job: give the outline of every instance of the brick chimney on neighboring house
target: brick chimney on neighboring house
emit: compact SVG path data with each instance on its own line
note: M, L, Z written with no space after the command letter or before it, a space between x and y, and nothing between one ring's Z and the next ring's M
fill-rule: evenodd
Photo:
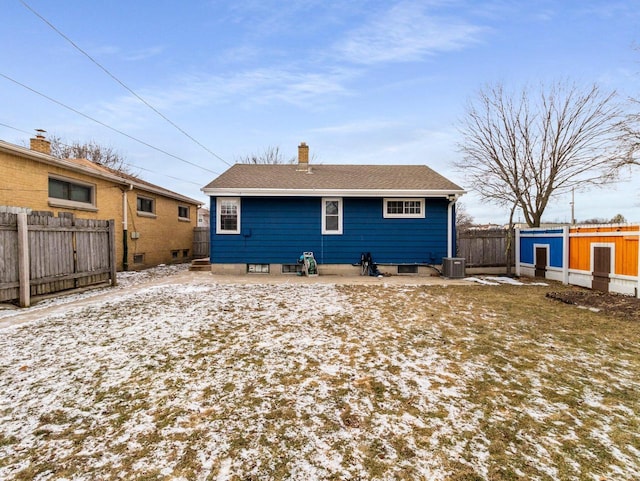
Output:
M46 131L42 129L36 129L36 134L35 138L30 138L30 149L38 152L50 155L51 153L51 145L50 141L46 140L45 135Z
M298 165L297 170L304 171L308 170L309 164L309 147L305 142L301 142L298 148Z

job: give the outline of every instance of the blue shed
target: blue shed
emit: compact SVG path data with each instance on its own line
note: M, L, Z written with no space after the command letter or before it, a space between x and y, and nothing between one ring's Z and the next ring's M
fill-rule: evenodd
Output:
M531 277L539 277L561 281L566 284L568 273L568 228L563 226L558 228L532 228L516 230L516 274Z
M416 272L422 266L442 264L442 258L455 255L455 201L465 192L458 186L426 166L414 165L309 165L308 145L303 143L298 147L298 164L235 164L202 190L210 197L211 233L210 260L213 272L224 273L268 272L277 274L296 271L296 261L303 252L313 252L321 273L354 273L362 252L370 252L376 263L389 266L393 273Z

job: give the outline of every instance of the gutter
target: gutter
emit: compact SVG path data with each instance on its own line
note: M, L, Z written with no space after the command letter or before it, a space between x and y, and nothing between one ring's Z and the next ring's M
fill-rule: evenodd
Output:
M26 148L15 146L4 141L0 140L0 150L12 155L16 155L57 167L61 167L71 171L84 174L92 177L110 181L121 185L122 188L128 189L132 186L138 189L187 203L197 205L202 205L202 201L196 200L167 190L161 187L124 178L111 173L83 166L76 163L71 160L63 159L59 159L48 154L43 153Z
M309 188L307 189L294 189L278 188L274 189L256 188L209 188L205 187L201 189L205 195L214 197L219 196L266 197L274 196L285 197L300 197L304 196L317 197L406 197L443 198L451 199L452 195L456 199L467 192L462 190L422 189L321 189Z

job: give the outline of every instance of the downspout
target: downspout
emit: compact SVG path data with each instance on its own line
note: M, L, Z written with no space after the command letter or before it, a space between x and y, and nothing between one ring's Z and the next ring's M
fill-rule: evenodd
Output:
M123 190L123 272L128 270L128 212L128 207L127 192L133 190L133 185L129 184L128 190Z
M455 213L454 208L456 200L456 196L449 196L448 213L447 218L448 218L447 241L447 257L454 257L453 253L455 238Z

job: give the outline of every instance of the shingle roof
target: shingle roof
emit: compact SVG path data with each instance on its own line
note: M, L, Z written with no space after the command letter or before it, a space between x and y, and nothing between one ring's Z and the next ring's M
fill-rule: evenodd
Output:
M143 180L135 176L128 174L97 164L86 159L60 159L51 155L24 147L16 145L0 140L0 150L5 152L45 163L50 165L54 165L89 175L106 178L113 182L123 183L123 185L132 184L141 189L187 203L192 204L200 205L202 202L164 188Z
M101 164L96 163L87 159L80 159L70 158L65 160L84 167L100 172L111 174L120 178L124 181L132 183L143 190L147 189L152 192L172 198L189 202L195 204L202 204L202 202L172 191L144 180L134 175L110 168Z
M453 193L464 193L462 188L425 165L333 165L315 164L306 169L301 170L298 164L257 164L235 164L202 189L206 193L216 193L216 191L250 189L305 191L313 190L322 191L346 190L351 191L417 191L441 191Z

